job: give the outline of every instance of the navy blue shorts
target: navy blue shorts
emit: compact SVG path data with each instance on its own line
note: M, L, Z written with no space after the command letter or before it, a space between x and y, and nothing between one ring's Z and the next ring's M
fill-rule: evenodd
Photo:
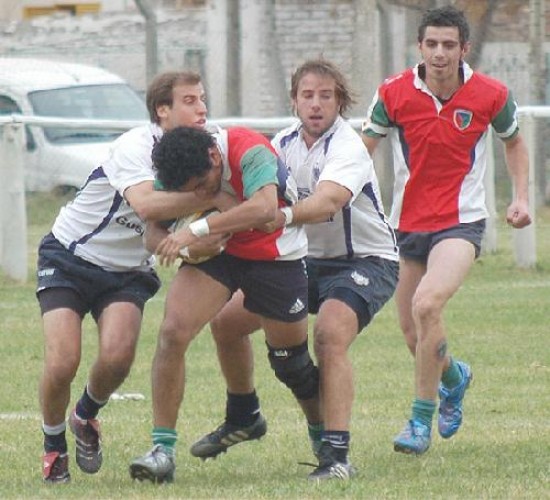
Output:
M307 316L308 284L304 259L289 261L262 261L246 260L223 253L203 263L193 265L228 288L232 294L240 288L244 295L244 305L247 310L267 318L289 323L298 321Z
M355 311L359 325L359 331L369 324L374 316L393 295L398 281L399 267L398 262L374 256L370 257L349 259L323 259L307 258L307 269L309 281L309 311L312 315L317 313L322 303L329 298L342 301Z
M462 223L443 230L432 232L404 232L396 231L398 247L401 257L425 263L427 262L429 254L434 246L441 241L447 239L463 239L473 244L475 248L475 257L478 258L481 250L481 245L485 230L486 224L484 219L470 223Z
M137 271L119 272L107 271L71 253L50 233L43 238L38 251L37 288L36 294L43 314L51 310L62 307L73 309L83 318L87 312L91 312L96 321L104 308L114 302L132 302L142 311L146 301L150 299L160 288L160 281L155 271Z

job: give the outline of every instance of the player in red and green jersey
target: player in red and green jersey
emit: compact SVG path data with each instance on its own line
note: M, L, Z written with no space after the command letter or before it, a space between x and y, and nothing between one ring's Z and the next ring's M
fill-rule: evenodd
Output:
M153 449L143 456L135 459L130 466L130 475L136 479L146 479L156 483L173 480L175 467L173 452L177 436L175 429L185 384L185 353L192 340L221 309L239 288L244 296L244 308L259 316L265 333L271 364L277 377L291 389L311 425L319 423L318 372L309 354L307 344L308 286L304 258L307 252L307 238L302 226L283 227L269 234L257 229L274 220L279 208L290 206L297 198L297 194L286 169L265 137L251 130L238 128L211 134L188 127L179 127L163 135L153 151L153 160L158 179L165 190L192 192L201 200L209 200L222 190L232 193L241 203L226 211L197 221L165 238L158 245L154 238L146 244L159 255L161 263L170 264L179 256L182 249L208 235L232 234L223 253L201 264L182 266L171 283L153 365ZM257 431L263 435L265 426Z
M448 6L426 11L418 30L418 42L422 62L415 67L385 81L377 91L363 130L364 141L371 155L380 139L391 133L395 176L393 203L390 219L396 229L400 251L400 274L396 294L400 323L408 346L416 360L415 393L411 417L403 430L394 440L394 450L406 453L422 454L430 447L431 427L438 394L440 399L438 429L442 438L451 438L458 430L462 421L462 400L473 375L467 363L450 358L442 316L446 304L463 283L479 251L487 217L483 182L486 160L486 139L490 125L504 142L506 160L515 193L506 215L507 223L517 229L531 223L528 207L528 152L518 130L515 104L508 89L500 82L472 71L463 59L469 49L469 27L464 14L453 7Z

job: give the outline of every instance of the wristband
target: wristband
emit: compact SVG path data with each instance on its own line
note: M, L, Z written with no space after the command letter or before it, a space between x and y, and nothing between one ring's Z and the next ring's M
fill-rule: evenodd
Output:
M201 237L209 235L210 229L206 217L195 221L189 224L188 228L193 235L200 238Z
M293 215L292 208L290 207L284 207L279 210L283 213L283 214L285 218L285 222L284 225L287 226L291 224L293 220Z
M186 246L187 247L182 247L179 251L180 256L186 258L190 258L189 248Z

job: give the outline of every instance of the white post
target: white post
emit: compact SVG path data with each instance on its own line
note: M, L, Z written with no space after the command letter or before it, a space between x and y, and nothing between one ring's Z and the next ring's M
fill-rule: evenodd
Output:
M227 96L228 68L227 64L228 58L228 9L227 0L213 0L208 3L207 34L206 75L201 76L207 77L205 82L207 87L206 92L208 100L209 116L227 116L229 107Z
M263 10L262 3L257 0L241 0L240 7L241 39L241 43L240 47L241 53L241 108L242 116L253 117L258 116L261 108L262 85L261 70L261 55L263 51L263 28L258 29L266 22L263 16Z
M0 255L3 272L9 277L18 281L27 281L27 226L25 200L23 160L24 128L22 123L5 124L0 145L0 171L0 215L1 219L0 228L0 240L1 248Z
M495 169L493 133L491 127L487 132L486 152L487 160L486 170L484 180L484 184L486 195L486 205L489 213L489 217L486 222L486 230L482 246L484 252L493 253L497 252L497 218L495 186Z
M535 119L533 115L520 116L520 129L528 148L529 156L529 182L528 186L529 202L529 208L532 219L532 223L525 228L513 230L516 262L519 267L526 268L533 267L536 263L536 237L535 218L536 214L535 185L535 162L539 160L536 157L535 130L536 126Z

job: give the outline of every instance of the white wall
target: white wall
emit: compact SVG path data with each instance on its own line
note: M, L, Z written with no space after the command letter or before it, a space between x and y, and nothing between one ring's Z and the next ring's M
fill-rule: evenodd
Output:
M57 4L70 4L89 3L100 2L102 12L117 11L132 11L136 9L134 0L0 0L0 22L18 21L22 19L22 14L24 7L34 6L32 7L50 6Z
M0 21L7 21L18 20L20 17L21 8L20 6L21 0L2 0L0 3Z

